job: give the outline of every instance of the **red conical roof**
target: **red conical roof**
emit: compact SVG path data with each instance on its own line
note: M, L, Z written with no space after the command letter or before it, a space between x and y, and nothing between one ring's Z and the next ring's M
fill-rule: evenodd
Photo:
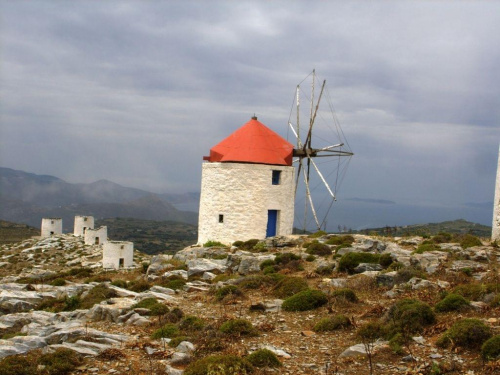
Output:
M279 135L270 129L253 117L252 119L225 139L215 146L211 148L209 157L203 159L212 162L236 162L266 164L291 166L294 146Z

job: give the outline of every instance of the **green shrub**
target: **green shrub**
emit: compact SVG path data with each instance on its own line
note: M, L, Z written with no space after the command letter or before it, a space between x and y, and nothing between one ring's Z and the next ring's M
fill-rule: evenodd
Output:
M422 331L424 327L435 323L436 319L435 315L429 305L418 300L410 299L404 299L397 302L389 309L388 316L388 320L393 326L396 332L404 331L413 333Z
M318 238L326 235L327 233L325 231L321 230L318 231L309 235L308 237L311 238Z
M263 270L267 267L276 265L276 262L274 260L268 259L261 262L259 266L261 270Z
M465 234L460 241L460 244L463 249L466 249L470 247L478 246L482 246L482 244L481 240L477 237L473 235L469 234Z
M284 253L280 253L276 255L274 262L279 265L285 265L293 261L300 261L301 259L301 257L292 253L288 253L286 252Z
M399 269L396 274L395 281L397 284L409 281L411 278L416 277L423 279L426 279L426 273L422 270L419 268L411 266L406 266L404 267Z
M454 323L437 341L436 345L440 347L447 347L451 342L455 346L474 349L479 349L486 340L491 337L490 328L481 321L477 319L464 319Z
M176 307L166 314L165 319L168 322L172 323L176 323L180 321L183 318L184 314L182 310L180 308Z
M308 253L308 254L320 256L328 256L332 254L332 250L331 249L328 245L317 242L313 242L308 245L306 252Z
M155 339L166 338L171 338L179 335L179 329L176 325L171 323L168 323L163 326L152 333L151 338Z
M299 292L310 288L307 283L303 278L295 277L286 277L279 281L276 285L273 290L273 295L279 298L285 298L290 297L295 294Z
M117 297L117 293L104 284L99 284L89 290L85 297L81 298L79 308L86 309L91 309L94 305L111 298Z
M269 286L275 284L275 280L274 280L270 277L266 275L251 275L245 277L238 282L238 286L243 289L258 289L265 286Z
M246 360L237 356L231 355L213 355L198 360L188 365L184 371L183 375L248 375L254 373L254 367Z
M37 367L37 363L33 361L24 354L20 354L6 357L0 360L0 375L34 375L38 374Z
M73 296L71 297L66 297L64 301L64 305L62 309L64 311L73 311L81 307L81 300L79 296Z
M359 327L356 333L356 337L364 343L373 343L378 339L384 337L385 333L384 326L378 322L368 322Z
M393 263L393 259L390 253L385 253L380 256L379 263L383 268L387 268Z
M247 250L252 250L259 242L259 240L257 239L251 239L244 242L243 243L241 247L242 249Z
M338 267L339 271L343 272L354 273L354 269L361 263L378 263L380 258L378 254L350 252L345 254L340 258Z
M53 352L44 354L40 357L39 364L45 366L44 371L45 374L54 375L63 375L68 374L72 372L83 362L79 354L72 350L63 348L58 348Z
M312 262L316 260L316 257L314 255L310 254L304 259L308 262Z
M401 333L396 333L389 341L389 346L394 353L398 354L402 354L404 353L403 346L405 345L406 341L404 337Z
M326 244L331 245L351 245L355 240L353 236L349 235L344 235L340 236L336 236L329 238L326 242Z
M441 249L440 247L433 243L426 243L426 241L424 241L424 242L420 244L414 252L415 253L419 254L423 254L424 252L435 251L441 251Z
M186 281L183 279L173 279L175 280L170 280L163 284L161 285L163 286L170 289L177 290L181 289L186 285Z
M203 247L207 248L210 247L222 247L226 248L227 246L218 241L212 241L210 240L203 244Z
M226 285L215 291L215 297L217 301L220 301L227 297L233 296L243 296L243 293L237 286L233 285Z
M165 305L161 303L158 303L150 307L150 311L149 315L152 316L162 316L168 313L169 312L169 308Z
M263 274L266 275L274 274L278 271L278 267L276 266L267 266L262 269Z
M474 301L481 300L487 292L486 286L482 284L471 283L467 284L463 284L458 286L454 288L453 293L460 295L467 299Z
M337 300L346 301L356 303L354 302L358 302L358 299L355 293L352 289L348 288L339 288L341 289L337 289L332 292L332 297L333 297Z
M135 292L140 293L146 291L150 289L152 285L147 281L143 279L137 279L139 280L130 281L132 282L128 283L127 289Z
M435 305L435 311L439 312L443 312L456 311L464 308L469 306L469 302L462 296L454 293L450 293L443 299Z
M178 325L179 328L184 331L198 331L202 329L205 325L205 321L202 319L198 317L190 315L184 317Z
M125 280L117 279L118 280L113 280L111 283L111 285L121 288L125 289L126 287L127 289L127 282Z
M249 355L246 359L254 366L260 368L264 367L268 367L272 368L281 367L282 365L275 353L267 349L259 349Z
M257 336L257 330L253 327L252 323L244 319L232 319L227 321L222 324L219 330L223 333L227 335L234 336Z
M57 278L53 280L50 284L50 285L55 286L62 286L66 285L66 283L65 279L61 278Z
M313 331L318 332L322 332L331 331L350 326L351 324L350 320L344 315L340 314L333 317L327 317L323 318L314 325Z
M189 341L193 340L189 337L187 336L177 336L173 338L168 342L168 346L174 348L176 348L181 342L185 341Z
M131 306L132 309L139 308L144 308L149 309L153 306L159 303L157 299L153 297L149 298L147 298L143 299L137 303Z
M500 359L500 335L495 335L484 342L481 348L481 354L484 360L493 360Z
M283 310L288 311L302 311L311 310L320 307L324 305L328 302L328 297L322 292L318 290L304 290L288 298L283 302L282 306Z
M244 243L243 241L237 240L239 241L235 241L232 245L232 246L240 248Z
M437 243L435 244L444 243L448 243L452 241L453 236L449 233L443 232L441 232L436 235L432 237L432 242Z

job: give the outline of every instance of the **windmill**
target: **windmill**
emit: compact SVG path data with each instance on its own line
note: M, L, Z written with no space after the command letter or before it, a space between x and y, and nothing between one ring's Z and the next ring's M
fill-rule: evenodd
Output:
M335 114L326 85L326 79L322 82L318 97L315 99L315 93L317 77L314 69L302 82L297 85L293 103L288 123L289 127L296 139L296 147L293 151L294 162L297 166L295 189L295 196L297 201L297 189L302 183L305 190L303 225L303 231L307 229L311 215L318 230L326 226L326 219L336 199L336 192L344 176L351 157L354 155L349 146ZM311 89L310 94L303 91L301 84L311 79ZM337 140L334 144L331 139L334 134ZM315 190L318 195L317 199L313 196ZM322 122L322 127L318 128L318 122Z

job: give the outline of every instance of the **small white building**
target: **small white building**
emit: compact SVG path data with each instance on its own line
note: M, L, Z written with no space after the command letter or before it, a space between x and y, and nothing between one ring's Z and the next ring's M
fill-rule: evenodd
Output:
M492 226L492 241L500 241L500 146L499 151L497 171L496 180L496 185L494 199L493 219Z
M62 218L42 218L41 229L41 236L42 238L49 237L53 235L58 235L62 234Z
M108 241L107 232L107 226L103 226L96 229L87 229L85 230L84 239L84 243L87 245L100 245L105 243Z
M133 243L126 241L109 241L103 244L103 261L102 259L103 268L111 268L116 269L132 267L133 265Z
M198 244L201 245L208 241L217 241L228 245L238 240L262 239L279 235L292 235L294 216L294 168L292 164L293 150L294 146L253 117L250 121L210 150L210 156L204 157L205 162L202 166L202 177L199 216Z
M85 234L85 230L88 229L94 229L94 217L92 216L75 216L74 225L74 235L77 236L82 236L82 238Z

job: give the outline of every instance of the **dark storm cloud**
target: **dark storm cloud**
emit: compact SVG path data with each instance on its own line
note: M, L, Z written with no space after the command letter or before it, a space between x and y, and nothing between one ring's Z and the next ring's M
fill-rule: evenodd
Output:
M0 105L1 137L0 162L3 166L57 176L73 182L89 182L104 178L126 185L159 191L199 189L202 155L256 113L260 120L285 136L295 86L315 67L320 77L328 80L329 92L355 155L342 189L344 196L422 204L428 201L449 204L491 201L499 138L500 102L500 2L312 2L290 1L259 2L129 1L42 1L32 2L4 1L0 3L2 18L1 26Z

